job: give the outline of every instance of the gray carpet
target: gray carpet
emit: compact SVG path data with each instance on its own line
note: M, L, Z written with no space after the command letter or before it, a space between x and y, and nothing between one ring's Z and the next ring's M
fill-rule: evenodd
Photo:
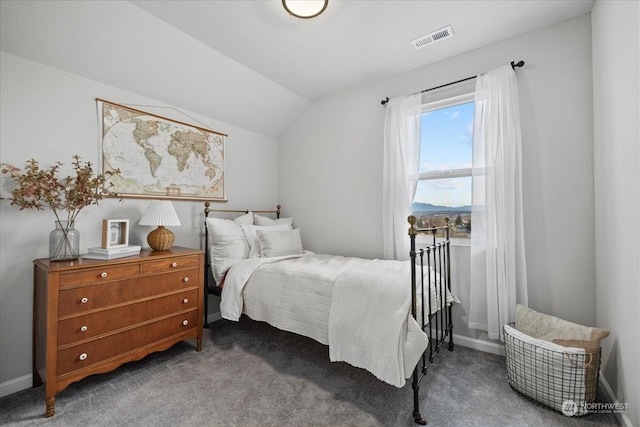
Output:
M52 426L316 426L412 426L412 391L409 383L402 390L379 381L366 371L345 364L328 362L328 348L308 338L277 330L267 325L244 318L239 323L219 321L206 330L202 353L195 352L193 342L181 342L165 352L152 354L141 361L129 363L110 373L91 376L57 394L56 416L44 419L44 387L25 390L0 399L0 425L23 426L41 425ZM615 416L609 414L592 414L582 417L569 417L537 405L513 391L507 383L504 358L458 346L452 353L444 348L421 385L421 410L431 426L616 426Z

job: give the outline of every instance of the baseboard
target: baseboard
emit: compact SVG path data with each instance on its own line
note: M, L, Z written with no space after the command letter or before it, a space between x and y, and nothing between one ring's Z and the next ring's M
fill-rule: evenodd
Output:
M501 356L505 356L504 345L500 343L494 342L490 342L455 334L453 334L453 341L454 345L461 345L461 346L481 351Z
M0 383L0 398L1 398L28 388L32 387L33 381L32 374L28 374L2 383Z
M605 395L608 401L618 404L620 403L617 397L606 380L601 370L600 372L599 377L599 384ZM626 412L615 412L614 414L621 426L626 427L634 427Z

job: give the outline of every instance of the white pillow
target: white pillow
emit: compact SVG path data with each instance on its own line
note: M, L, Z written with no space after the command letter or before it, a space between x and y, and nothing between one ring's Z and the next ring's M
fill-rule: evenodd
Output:
M261 257L272 257L297 254L303 254L303 249L301 240L300 229L286 230L275 230L275 226L268 229L256 231L260 242L261 249L260 254Z
M249 211L249 212L243 215L237 217L233 220L238 224L243 225L253 225L254 221L254 215L253 213Z
M220 284L228 269L234 264L240 260L248 258L250 249L247 241L240 225L235 220L231 220L216 218L206 218L206 224L208 232L208 245L210 261L214 278L217 284Z
M256 214L254 214L253 220L255 225L264 226L284 224L288 224L292 228L293 218L280 218L274 219Z
M254 258L260 256L260 242L258 238L257 232L263 230L268 230L268 229L285 231L286 230L291 230L291 226L287 224L281 224L277 225L262 226L254 225L241 225L245 237L248 243L250 249L249 252L249 258Z

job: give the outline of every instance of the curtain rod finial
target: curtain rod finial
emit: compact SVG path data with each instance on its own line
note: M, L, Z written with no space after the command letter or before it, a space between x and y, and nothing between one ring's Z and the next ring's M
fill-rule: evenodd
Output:
M381 101L381 105L386 105L387 102L388 104L389 98L390 97L386 97L385 99Z
M525 62L521 60L522 61L520 61L516 63L515 61L511 61L511 65L514 70L517 67L523 67L525 64Z

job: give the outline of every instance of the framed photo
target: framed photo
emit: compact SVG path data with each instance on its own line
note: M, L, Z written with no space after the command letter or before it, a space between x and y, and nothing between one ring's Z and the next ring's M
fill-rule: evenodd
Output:
M129 242L129 219L104 219L102 226L102 248L106 249L118 247L128 246Z
M102 172L119 170L109 181L109 190L119 198L139 198L226 201L224 171L224 145L226 134L171 119L100 99L96 99L100 116L99 122L102 139Z

